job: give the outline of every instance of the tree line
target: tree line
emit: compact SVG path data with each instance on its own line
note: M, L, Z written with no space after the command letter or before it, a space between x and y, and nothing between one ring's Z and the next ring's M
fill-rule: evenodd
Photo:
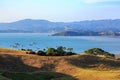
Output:
M48 48L46 51L46 49L35 51L34 51L31 49L20 49L27 52L25 53L27 54L34 54L42 56L65 56L74 55L78 54L73 52L73 48L68 48L61 46L60 46L56 48ZM93 48L91 49L85 50L84 53L86 54L98 56L101 55L106 57L113 58L115 57L115 54L114 54L107 52L100 48Z
M48 48L47 50L43 49L43 50L34 51L31 49L20 49L27 52L25 53L27 54L34 54L42 56L65 56L70 55L74 55L78 54L73 52L73 48L68 48L61 46L60 46L56 48Z
M116 55L108 52L107 52L100 48L91 48L93 49L89 49L84 51L86 54L95 55L102 55L106 57L110 57L114 58L115 56Z

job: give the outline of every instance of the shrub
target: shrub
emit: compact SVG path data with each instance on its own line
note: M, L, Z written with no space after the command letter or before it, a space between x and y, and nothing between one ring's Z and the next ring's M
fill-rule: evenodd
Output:
M57 53L55 49L53 48L48 48L47 52L46 50L46 55L49 56L55 56Z
M33 51L29 51L27 52L25 53L27 54L37 54Z
M21 49L22 51L26 51L26 49Z
M26 49L26 51L34 51L31 49Z
M66 47L60 46L58 47L56 48L58 49L52 48L48 48L45 53L45 48L44 50L40 50L36 52L31 49L20 49L27 52L25 53L27 54L34 54L42 56L65 56L69 55L73 55L77 54L72 52L73 48L67 48L68 52L64 50L66 50Z
M97 55L101 55L105 53L105 51L99 48L91 48L93 49L89 49L85 51L85 53L90 54Z
M56 50L57 52L58 57L59 56L63 56L65 52L66 47L60 46L56 48L58 49Z
M99 48L91 48L93 49L89 49L83 52L87 53L85 54L98 55L103 55L107 57L114 57L115 55L105 51Z
M66 52L65 55L76 55L76 53L70 52Z
M43 51L40 50L35 53L38 55L45 56L47 54Z

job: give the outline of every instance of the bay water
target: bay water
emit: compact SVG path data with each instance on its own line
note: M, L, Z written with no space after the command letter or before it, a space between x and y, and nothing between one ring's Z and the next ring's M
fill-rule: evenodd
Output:
M83 53L85 49L86 50L92 48L101 48L105 50L106 51L117 54L120 53L120 38L105 37L101 36L51 36L51 34L47 33L0 33L0 47L6 48L19 49L23 48L26 49L31 48L29 49L37 50L41 50L46 49L50 47L51 47L55 48L59 46L63 46L69 48L73 48L73 52L82 53Z

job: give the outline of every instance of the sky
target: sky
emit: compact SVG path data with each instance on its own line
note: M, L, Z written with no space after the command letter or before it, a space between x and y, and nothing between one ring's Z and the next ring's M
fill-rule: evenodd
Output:
M120 0L0 0L0 22L11 22L24 19L43 19L55 22L68 22L75 21L92 20L110 19L120 19Z

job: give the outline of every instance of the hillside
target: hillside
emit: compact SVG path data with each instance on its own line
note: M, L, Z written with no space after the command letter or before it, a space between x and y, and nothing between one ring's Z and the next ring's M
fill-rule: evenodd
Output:
M120 72L119 74L120 68L120 61L118 60L111 59L102 57L98 57L89 55L79 55L62 57L52 56L41 56L26 54L24 52L11 50L10 51L9 53L7 48L7 50L0 49L0 70L3 72L5 71L5 73L3 73L0 72L3 76L0 76L1 79L0 80L3 80L3 79L1 78L5 78L5 80L8 78L12 78L11 79L13 78L13 76L9 74L11 74L15 75L19 77L19 75L24 75L28 76L32 75L36 76L37 75L41 75L41 74L45 76L44 78L49 75L54 77L54 80L62 80L62 78L64 78L63 80L83 80L119 80L120 76ZM30 74L25 74L22 72L26 72ZM13 72L20 72L15 74ZM51 75L48 73L53 72ZM7 74L6 71L10 71L11 72L7 72ZM7 78L6 77L6 73L7 75L8 74ZM38 78L37 76L35 80ZM28 79L28 78L29 77L25 78ZM13 80L17 80L15 79L13 79ZM30 79L33 80L35 79ZM47 79L42 79L45 80ZM21 72L23 73L20 73ZM44 72L46 73L43 73ZM48 75L45 75L46 74Z
M45 32L43 33L54 32L52 33L56 32L60 32L68 30L77 31L81 32L81 31L85 32L87 31L102 32L111 32L109 33L116 32L120 32L120 19L110 20L97 20L85 21L69 22L53 22L46 20L37 20L27 19L23 19L25 20L20 20L15 22L5 23L0 23L0 32L3 33L16 32L16 33L20 32L29 33L27 32L32 33L38 33L38 32L40 33Z
M97 32L85 31L78 32L72 31L63 31L65 32L56 33L51 36L104 36L99 34L101 33ZM109 36L111 35L107 35L105 36Z
M86 31L76 31L78 32L74 31L63 31L65 32L61 32L57 33L51 35L54 36L112 36L110 37L120 36L120 33L118 32L100 32Z

